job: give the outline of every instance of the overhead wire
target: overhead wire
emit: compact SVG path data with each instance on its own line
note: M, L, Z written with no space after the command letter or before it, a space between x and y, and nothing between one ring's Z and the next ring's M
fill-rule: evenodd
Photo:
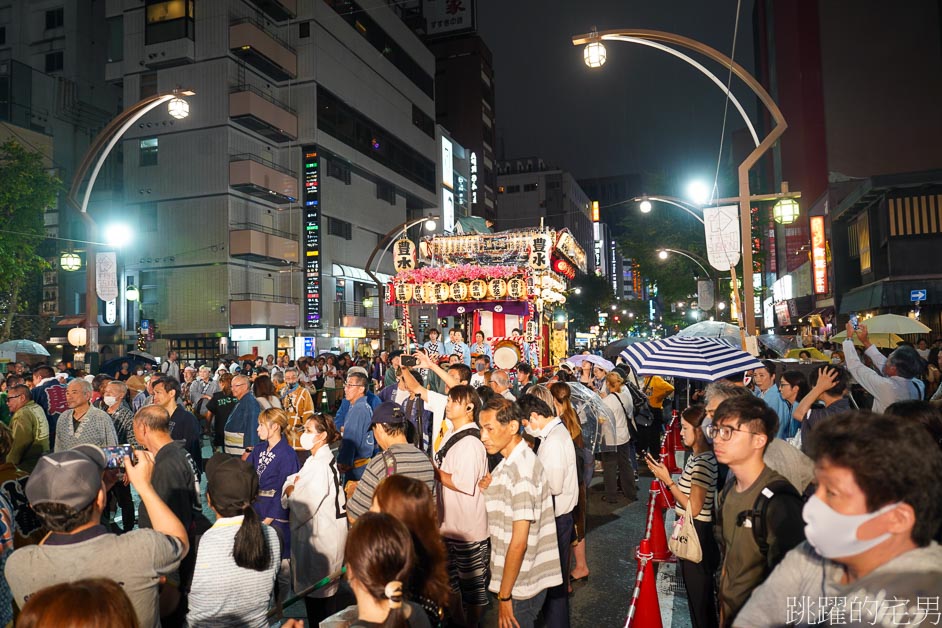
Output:
M729 104L730 104L730 90L733 73L732 66L734 61L738 37L738 28L741 12L742 0L737 0L737 3L731 51L729 58L730 62L728 66L728 74L722 126L716 166L714 178L710 196L711 205L718 196L718 177L721 165L724 146Z

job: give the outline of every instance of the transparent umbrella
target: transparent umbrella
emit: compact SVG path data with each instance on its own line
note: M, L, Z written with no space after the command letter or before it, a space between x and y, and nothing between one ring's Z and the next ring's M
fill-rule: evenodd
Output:
M613 429L615 417L611 410L603 404L599 395L582 384L575 382L567 382L571 389L571 401L576 412L579 417L586 447L591 447L592 451L596 453L605 450L614 448L603 444L603 431ZM609 442L614 442L610 437Z

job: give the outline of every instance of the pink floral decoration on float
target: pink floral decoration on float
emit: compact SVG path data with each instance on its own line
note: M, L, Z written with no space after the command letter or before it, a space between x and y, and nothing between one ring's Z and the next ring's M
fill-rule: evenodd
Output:
M430 282L450 284L459 281L487 280L492 278L507 279L515 277L525 277L529 274L526 268L517 266L482 266L466 264L462 265L443 267L427 267L399 272L394 279L399 282L420 284Z

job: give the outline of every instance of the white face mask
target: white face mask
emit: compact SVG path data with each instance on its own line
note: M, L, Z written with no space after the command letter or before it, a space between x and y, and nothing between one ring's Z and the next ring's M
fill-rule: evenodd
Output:
M137 370L136 373L138 376L142 376L144 372L143 370Z
M312 450L316 443L316 440L319 435L314 433L308 432L303 432L300 436L300 445L303 449L308 451Z
M110 408L111 407L117 403L118 399L117 397L111 396L105 396L104 395L103 400L106 406Z
M532 423L528 423L524 428L525 432L531 436L535 438L541 437L541 430L533 426Z
M890 532L868 540L858 539L858 530L865 523L895 508L899 503L890 504L873 513L857 515L845 515L835 511L815 495L810 498L803 508L803 518L806 523L805 534L808 541L817 551L822 556L829 559L856 556L878 545L890 537Z

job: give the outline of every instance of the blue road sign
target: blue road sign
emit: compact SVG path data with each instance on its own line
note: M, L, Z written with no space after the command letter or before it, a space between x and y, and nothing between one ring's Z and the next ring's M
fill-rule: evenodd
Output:
M911 301L914 302L925 301L927 294L927 290L923 289L918 290L911 290Z

